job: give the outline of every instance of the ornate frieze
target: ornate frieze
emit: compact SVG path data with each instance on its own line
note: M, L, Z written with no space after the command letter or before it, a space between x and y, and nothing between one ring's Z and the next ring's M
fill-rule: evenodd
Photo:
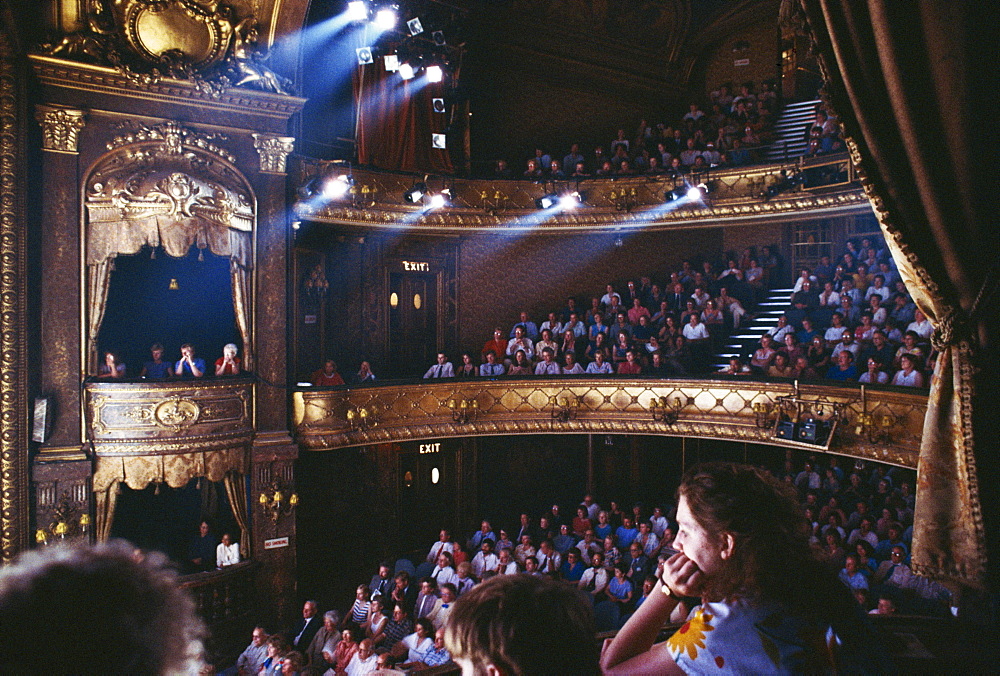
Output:
M294 393L294 425L297 439L302 448L320 450L398 441L505 434L612 434L689 436L775 445L822 452L823 446L775 436L773 415L778 398L795 393L794 384L719 380L656 380L552 378L462 382L440 382L335 390L305 389ZM829 414L832 402L843 406L843 415L828 452L915 468L927 400L925 392L862 391L857 388L809 384L798 387L801 398L822 401L827 412L816 411L817 418ZM477 415L456 421L451 401L476 401ZM667 420L654 414L652 402L666 402L678 413ZM557 416L565 400L578 402L572 417ZM366 410L368 423L361 426L351 412Z
M79 131L85 127L85 115L83 111L51 106L37 105L35 116L42 128L42 141L44 150L72 153L78 153L78 139Z
M223 381L146 383L87 383L86 389L87 431L97 456L130 455L160 455L227 448L250 442L253 436L251 409L253 383L244 378Z
M258 152L260 164L260 171L264 173L271 173L282 174L286 173L286 162L288 155L294 151L295 138L270 134L253 133L254 147Z

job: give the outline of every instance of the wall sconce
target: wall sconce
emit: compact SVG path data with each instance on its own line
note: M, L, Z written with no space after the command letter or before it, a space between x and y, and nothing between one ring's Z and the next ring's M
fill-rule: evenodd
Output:
M775 405L771 402L756 402L752 405L755 416L755 426L762 429L769 429L774 423L774 419Z
M552 407L551 415L554 420L564 423L571 419L576 418L581 404L580 397L574 396L559 397L553 396L549 399Z
M483 203L484 210L487 214L494 215L503 208L503 205L511 198L498 190L495 190L491 198L488 191L480 191L479 195Z
M36 531L35 538L37 545L48 545L52 539L61 540L78 536L87 536L91 522L89 514L85 513L76 518L77 510L69 504L68 499L63 499L53 511L54 519L47 528L40 528Z
M273 481L268 489L260 494L258 500L262 511L265 515L269 515L272 523L276 525L280 517L290 515L294 510L298 502L298 495L293 491L286 499L285 495L289 490L282 488L278 481Z
M868 439L870 443L878 443L887 444L891 443L891 437L890 432L896 423L895 417L890 414L858 413L857 418L855 432L858 436L864 436Z
M448 406L451 410L453 421L460 424L466 424L477 417L478 413L478 401L475 399L452 399L448 401Z
M650 409L652 413L654 421L662 422L669 425L675 424L679 418L680 411L683 409L684 405L679 396L668 401L667 397L663 396L658 398L654 397L650 399Z
M617 211L624 211L628 213L639 204L635 187L628 190L622 188L620 193L613 190L607 195L614 205Z
M348 407L346 413L346 417L348 424L352 430L365 430L377 426L378 421L375 415L375 407L370 409L363 407Z

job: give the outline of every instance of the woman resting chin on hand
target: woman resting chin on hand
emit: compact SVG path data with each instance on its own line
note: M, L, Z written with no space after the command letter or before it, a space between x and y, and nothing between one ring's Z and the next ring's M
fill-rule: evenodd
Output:
M809 532L794 491L752 467L727 463L708 463L686 473L678 490L677 535L672 546L679 552L665 562L663 574L650 595L613 639L606 641L600 658L603 674L671 674L721 671L730 673L841 672L879 673L894 670L877 646L863 611L818 557L808 540ZM701 604L692 608L683 626L666 641L654 644L658 633L685 596L701 597Z

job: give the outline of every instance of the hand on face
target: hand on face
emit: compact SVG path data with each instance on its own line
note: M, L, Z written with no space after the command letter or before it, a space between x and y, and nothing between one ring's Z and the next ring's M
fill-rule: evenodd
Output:
M678 596L700 596L705 584L705 575L695 562L679 552L669 558L664 565L662 580L664 584Z

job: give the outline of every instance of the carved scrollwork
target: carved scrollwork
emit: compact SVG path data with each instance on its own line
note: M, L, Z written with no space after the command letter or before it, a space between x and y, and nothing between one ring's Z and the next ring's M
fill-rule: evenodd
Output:
M36 108L36 119L42 127L42 133L43 149L54 151L76 153L78 148L78 133L85 125L85 115L83 111L39 105Z
M276 135L253 133L254 147L258 152L260 163L260 172L286 174L286 157L294 151L295 138Z
M173 430L177 432L184 428L192 426L198 422L201 410L198 404L193 400L184 398L172 398L158 404L153 410L152 419L159 425Z

